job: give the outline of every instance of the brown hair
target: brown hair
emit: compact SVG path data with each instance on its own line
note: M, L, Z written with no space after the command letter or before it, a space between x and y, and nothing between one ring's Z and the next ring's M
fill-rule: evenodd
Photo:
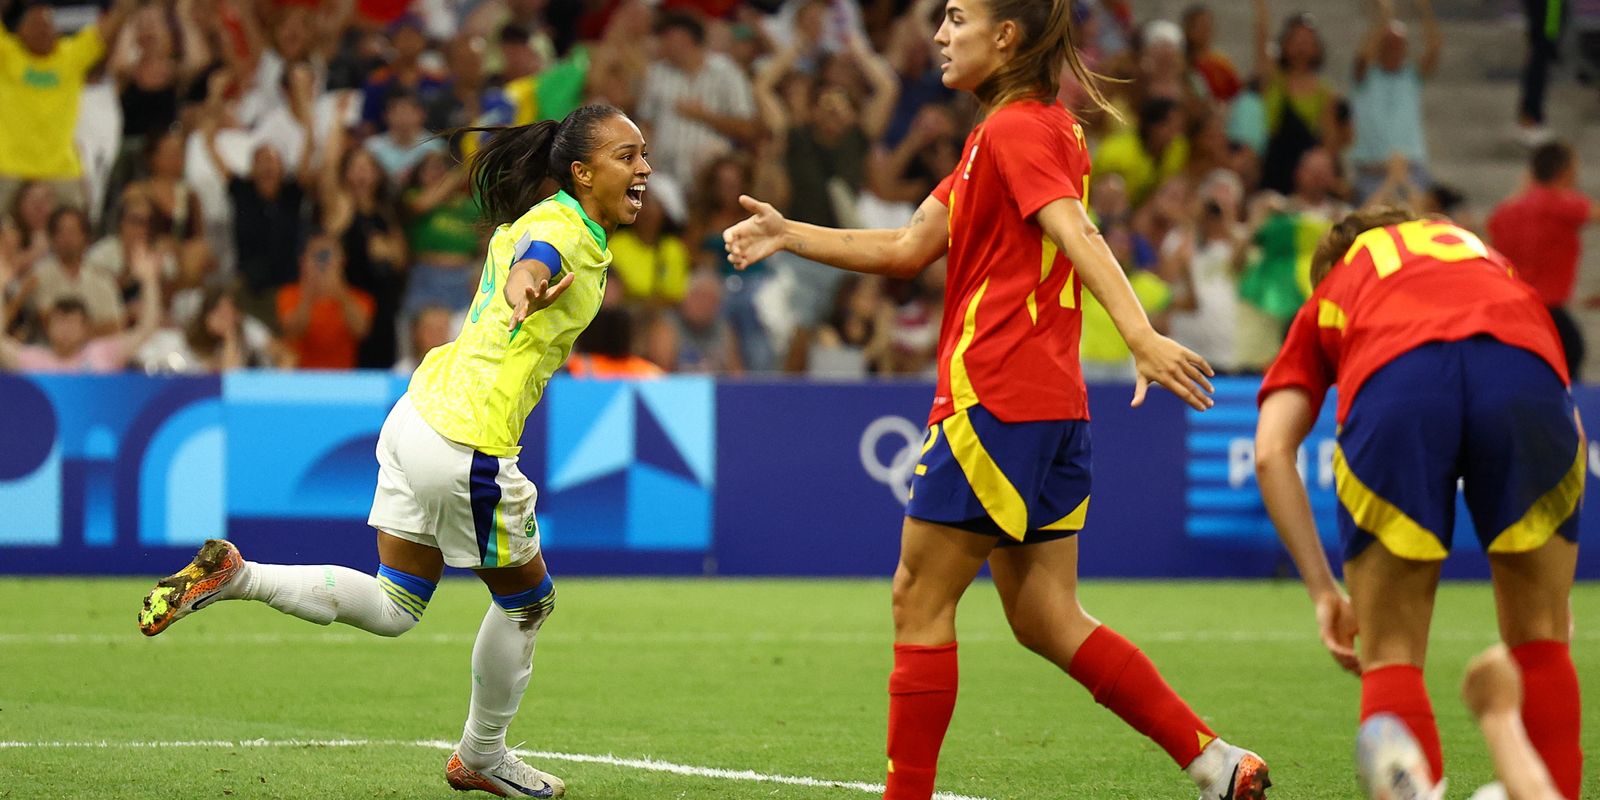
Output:
M1572 146L1563 141L1553 141L1540 146L1534 150L1530 158L1530 170L1536 182L1546 184L1556 181L1573 162L1575 155Z
M1320 240L1311 260L1310 275L1313 287L1319 284L1354 245L1356 239L1367 230L1389 226L1418 219L1419 215L1405 208L1389 205L1378 205L1361 209L1350 213L1332 227Z
M1093 105L1119 119L1121 115L1100 90L1099 83L1104 77L1090 70L1083 62L1076 44L1071 0L984 0L995 23L1010 20L1018 26L1021 46L1014 55L976 88L975 95L987 107L994 108L1015 100L1028 99L1051 100L1059 94L1062 65L1066 64L1083 87Z

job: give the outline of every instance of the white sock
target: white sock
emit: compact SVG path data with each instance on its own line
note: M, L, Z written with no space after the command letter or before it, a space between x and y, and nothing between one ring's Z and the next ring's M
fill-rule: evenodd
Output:
M1220 781L1225 782L1230 778L1233 765L1235 748L1220 738L1211 741L1194 760L1184 769L1194 783L1204 789Z
M343 567L330 565L282 565L247 562L244 574L231 583L238 588L224 598L261 601L284 613L322 625L339 622L383 636L397 636L411 629L417 623L428 598L423 598L419 604L414 596L389 592L377 577Z
M470 710L458 751L464 764L470 769L485 769L498 763L505 753L507 728L517 712L531 675L536 636L548 611L516 618L496 604L491 603L479 630L472 653L472 688Z

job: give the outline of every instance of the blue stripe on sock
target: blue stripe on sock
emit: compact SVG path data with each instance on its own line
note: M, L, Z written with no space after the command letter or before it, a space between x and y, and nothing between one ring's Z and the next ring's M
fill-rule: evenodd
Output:
M493 601L503 609L509 611L517 611L537 605L547 599L553 592L553 581L548 571L540 584L534 588L518 593L510 595L504 595L492 594Z
M380 565L377 577L386 578L399 587L404 589L424 603L430 601L436 589L436 583L400 570Z

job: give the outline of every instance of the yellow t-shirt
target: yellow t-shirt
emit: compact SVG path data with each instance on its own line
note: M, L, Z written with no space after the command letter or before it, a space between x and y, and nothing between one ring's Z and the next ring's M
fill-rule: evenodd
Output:
M515 456L527 417L540 398L549 379L566 361L576 337L592 321L602 302L607 268L612 261L604 229L589 219L575 199L560 191L553 197L538 204L513 223L500 226L492 236L480 286L460 335L451 343L431 350L412 376L408 394L421 417L441 436L493 456ZM574 281L552 306L531 313L517 329L509 330L512 311L503 294L511 267L536 240L550 244L560 253L562 271L574 273Z
M1082 328L1080 344L1080 359L1084 362L1115 364L1126 362L1132 355L1108 313L1093 295L1085 289L1082 298ZM1127 276L1137 298L1147 313L1154 314L1166 309L1171 300L1171 289L1159 276L1144 270L1134 270Z
M16 37L0 28L0 177L53 180L78 178L83 173L72 141L79 112L79 98L88 72L104 56L105 46L97 26L91 25L68 37L62 38L49 56L39 57L28 51Z
M1188 166L1189 144L1186 138L1179 136L1163 151L1159 165L1145 149L1135 128L1128 127L1105 138L1092 157L1096 175L1112 173L1121 175L1125 182L1129 198L1135 207L1143 202L1150 193L1168 178L1181 173Z
M645 243L630 231L622 230L610 240L610 248L614 256L612 271L622 279L628 297L636 299L659 300L675 303L682 300L685 295L692 264L688 248L680 237L663 234L654 246Z

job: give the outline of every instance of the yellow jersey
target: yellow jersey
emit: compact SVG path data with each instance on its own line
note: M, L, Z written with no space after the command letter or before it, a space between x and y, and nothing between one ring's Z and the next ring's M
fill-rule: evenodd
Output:
M419 415L441 436L489 455L503 457L516 455L527 416L538 402L550 377L568 359L574 340L593 319L601 304L611 255L604 229L588 217L577 201L562 190L538 204L514 222L499 227L491 239L480 285L460 335L452 342L430 351L412 376L408 392ZM552 306L531 313L516 329L510 329L512 309L503 296L510 269L534 241L545 241L560 253L562 271L574 274L573 282Z
M105 53L105 45L97 25L90 25L70 36L61 38L52 52L40 58L28 51L17 37L0 28L0 105L0 175L16 178L57 180L78 178L83 174L72 139L79 114L79 99L87 74Z

